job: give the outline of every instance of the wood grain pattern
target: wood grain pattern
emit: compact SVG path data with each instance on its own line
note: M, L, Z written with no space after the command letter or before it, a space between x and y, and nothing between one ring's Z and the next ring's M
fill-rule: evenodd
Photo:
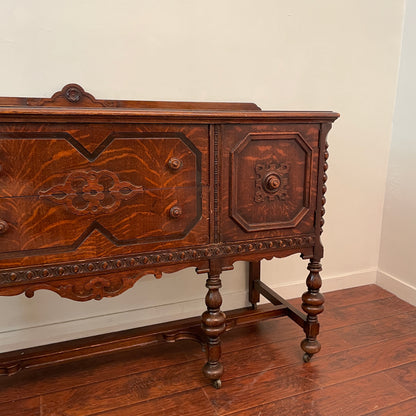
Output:
M387 372L390 377L409 391L412 395L416 396L416 362L412 362L392 369Z
M56 107L75 105L84 107L102 107L142 109L176 109L199 110L212 110L257 111L261 109L254 103L235 103L213 102L153 101L108 100L97 99L91 94L87 92L78 84L68 84L50 98L14 97L0 97L0 106L33 106L37 107L41 106Z
M404 416L414 416L416 407L416 398L411 398L413 399L407 400L402 402L386 408L372 412L367 413L363 416L399 416L397 415Z
M0 404L0 416L41 416L40 403L40 397L35 397L27 399L12 401L6 403Z
M201 389L197 389L187 392L181 393L155 400L146 401L135 405L120 408L104 412L99 413L100 416L158 416L162 415L177 416L217 416L217 414L205 395ZM187 406L183 406L185 402Z
M158 398L183 391L199 388L202 382L201 363L200 360L167 367L161 369L144 372L106 381L100 382L79 388L75 388L43 396L43 416L75 416L101 412ZM200 374L199 379L187 377L187 374Z
M159 344L144 348L56 367L24 372L13 377L0 379L0 415L21 414L39 415L45 414L97 416L172 414L183 415L227 415L256 416L260 415L357 416L383 416L387 415L414 416L416 394L414 390L414 326L416 309L375 286L367 286L359 294L359 287L326 294L329 306L325 314L336 316L344 304L361 311L361 322L354 315L341 326L335 325L322 333L324 344L318 360L302 366L296 356L300 351L290 346L298 343L300 336L297 325L289 320L272 320L230 331L223 335L225 372L222 391L213 390L200 374L196 377L192 370L202 364L199 345L185 341L173 345ZM366 311L373 313L379 308L375 301L389 298L402 312L381 317L373 321L367 321ZM330 361L326 367L319 362ZM356 360L362 355L361 364ZM383 344L386 350L380 353ZM398 330L388 332L396 326ZM187 374L194 374L191 380Z
M378 374L363 378L359 378L349 382L341 383L324 390L317 390L302 394L298 396L285 399L238 413L241 416L272 416L276 415L283 416L301 415L316 416L356 416L383 406L387 406L392 403L409 398L408 393L398 385L389 383L388 377L383 374Z
M224 126L224 140L222 148L222 176L233 178L230 182L223 182L224 189L221 202L221 207L224 212L230 211L230 216L221 216L221 226L224 241L233 241L245 238L248 230L253 239L273 235L283 235L288 232L287 227L294 234L313 231L314 212L316 201L316 192L318 176L318 125L301 125L273 124L275 125ZM267 161L271 159L278 163L286 163L291 165L288 175L287 198L283 201L276 201L272 203L256 204L256 162L261 161Z
M310 363L306 369L310 378L314 379L319 375L319 383L323 386L328 386L335 383L341 378L344 380L352 379L366 374L370 374L386 370L386 369L408 363L414 361L416 354L416 337L412 335L408 335L400 338L387 340L386 341L336 353L325 357L325 359L320 359L319 354L314 361Z
M332 122L340 115L332 112L263 112L254 104L177 103L118 101L97 99L77 84L68 84L50 98L0 98L0 295L33 295L39 289L51 290L65 298L80 301L116 296L132 287L144 274L162 275L195 266L199 273L208 273L206 302L207 310L202 316L203 337L195 334L192 328L165 337L161 328L159 339L191 338L206 343L207 359L203 372L218 388L223 370L221 362L220 333L232 326L221 311L221 272L232 269L235 261L259 262L262 258L285 257L296 253L318 265L323 253L319 236L323 211L327 152L326 137ZM307 338L300 345L309 357L319 351L317 314L322 311L323 297L317 293L319 276L309 265L308 290L302 306L308 315L297 311L276 294L271 297L276 307L273 314L250 314L246 323L254 317L288 316L304 329ZM31 352L31 359L4 363L1 373L11 375L21 368L56 362L59 355L46 349L44 356ZM62 351L65 361L79 356L73 347ZM153 333L148 342L156 341Z
M250 327L239 327L222 335L227 349L224 358L226 367L232 366L226 377L256 372L257 360L250 360L250 353L261 358L262 354L270 354L274 357L273 366L291 365L299 363L300 351L294 348L300 338L298 325L289 320L266 321ZM392 339L414 333L416 310L411 307L408 314L396 315L365 323L365 317L361 312L361 323L354 323L357 317L351 316L351 325L348 320L344 321L344 326L327 329L322 335L324 345L321 354L324 355L378 342L385 339ZM109 359L108 364L106 357L90 359L94 366L99 366L96 371L105 379L161 367L173 362L182 362L200 357L200 348L195 344L184 341L185 344L161 344L142 349L139 354L135 351L123 353L119 361ZM39 370L27 376L23 373L15 376L15 382L11 383L9 379L0 379L0 402L12 398L22 397L22 390L27 394L50 392L49 388L53 391L67 388L73 384L75 379L81 386L93 381L94 377L85 366L84 362L75 363L64 365L58 373L55 368ZM373 285L364 288L362 292L367 294L369 302L363 303L365 295L357 296L357 306L370 312L377 307L372 300L380 296L393 298L391 294ZM333 306L338 299L343 298L345 303L351 305L354 297L345 295L346 290L325 294ZM328 315L337 314L337 309L343 309L342 299L338 308L329 308ZM402 305L402 310L407 303L397 300L397 308ZM357 293L357 288L347 290L353 295ZM245 365L239 365L239 355ZM395 326L398 331L388 331ZM182 345L187 345L186 350L182 350ZM268 362L273 363L271 358Z

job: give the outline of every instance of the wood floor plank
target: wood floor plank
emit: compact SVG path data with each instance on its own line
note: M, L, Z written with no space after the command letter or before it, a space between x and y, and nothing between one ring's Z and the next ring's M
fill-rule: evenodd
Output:
M223 381L249 374L253 374L275 368L283 367L289 365L293 365L300 368L304 365L303 358L304 353L300 347L300 342L304 337L299 334L298 339L291 339L273 343L266 344L244 349L231 353L227 352L226 345L224 345L224 352L221 359L225 369L224 375L222 378ZM332 354L352 347L340 337L333 337L330 332L322 337L325 348L319 353L325 355Z
M326 356L316 357L302 368L305 376L316 382L321 386L326 386L371 374L412 362L416 359L416 336L401 337L403 338L394 339L344 351Z
M166 397L160 399L147 401L134 405L120 408L101 413L87 416L161 416L165 415L172 416L216 416L217 414L211 405L211 404L201 389L198 389Z
M226 412L235 412L234 401L252 402L259 406L272 402L291 400L298 406L296 396L335 389L337 385L353 386L357 379L371 379L378 372L384 372L390 384L414 397L416 350L416 308L375 286L328 293L327 311L321 316L322 329L319 337L323 349L309 364L303 364L299 343L304 337L302 329L287 318L275 319L250 326L237 328L223 335L223 362L225 366L222 389L218 391L209 386L201 371L205 358L198 344L186 340L175 344L161 344L130 351L44 369L26 371L12 377L0 377L0 410L7 416L13 399L20 406L29 406L28 414L25 409L12 412L13 416L39 415L35 407L29 408L40 394L44 403L42 416L104 415L111 416L140 414L147 415L165 405L167 414L180 414L180 403L185 403L188 396L194 414L212 415L213 408L207 407L208 396L216 408ZM372 403L378 402L377 383ZM315 415L300 408L297 414ZM224 393L224 402L215 395ZM367 412L374 411L369 402Z
M34 397L32 398L26 399L8 402L0 404L0 416L41 416L40 409L40 397Z
M298 367L293 366L279 367L268 371L264 371L224 382L220 390L213 389L211 386L204 387L204 391L219 415L222 415L261 405L265 403L282 399L313 390L318 389L318 385L307 378L300 375Z
M332 329L343 326L347 326L384 318L400 314L410 313L414 311L414 307L411 305L393 296L393 297L384 298L364 303L350 305L348 306L335 308L320 315L320 321L323 327Z
M327 331L323 327L323 335L327 332L334 336L340 337L352 347L384 341L388 339L395 339L410 334L416 333L416 309L408 313L390 316L385 318L370 321L359 324L352 325L331 331Z
M203 359L191 362L153 370L98 383L74 388L56 393L52 393L44 396L44 415L54 415L60 412L70 415L81 415L85 409L93 409L97 406L102 411L108 411L113 406L119 406L159 397L168 394L174 394L192 388L207 384L207 382L199 376L203 361ZM288 340L277 343L272 343L224 354L222 361L226 369L223 378L224 384L227 384L229 379L260 372L272 368L278 368L292 364L291 371L296 372L302 370L302 354L298 340ZM346 348L345 343L339 344L339 337L328 337L328 343L332 343L332 349L336 351L342 348ZM77 404L72 405L71 397L90 397L90 402L81 404L82 409L77 408ZM93 391L102 391L100 400L96 401L93 397ZM138 388L134 395L127 393L135 383ZM177 378L177 374L186 375L186 380ZM107 399L107 391L112 392ZM331 345L328 345L328 351L331 352Z
M203 359L204 355L199 344L191 341L182 341L174 344L162 344L139 348L128 352L111 354L101 357L68 363L47 368L27 370L10 377L0 377L0 403L25 397L67 389L79 385L85 385L102 380L109 379L142 371L146 371L196 359Z
M203 361L204 357L198 344L186 340L176 344L165 344L140 348L134 351L116 354L86 361L81 361L45 369L28 371L9 378L0 378L0 402L13 400L37 394L45 394L120 376L158 368L195 359ZM275 352L267 362L276 366L301 363L301 351L298 345L303 338L303 333L299 327L287 318L283 318L260 323L254 326L238 328L223 336L224 342L223 346L226 376L234 371L235 362L247 370L247 374L260 371L262 367L248 356L242 361L234 361L234 355L228 358L228 354L250 346L265 345L278 341L277 348L272 348ZM324 327L319 338L322 344L322 350L312 361L322 356L364 344L398 337L413 332L416 322L416 312L414 308L410 313L385 318L360 324L343 326L332 330ZM380 305L370 302L367 312L374 308L378 309ZM367 305L363 305L361 309L365 309ZM188 376L194 378L194 373ZM241 371L235 373L241 375Z
M390 376L394 380L400 384L416 397L416 356L415 361L386 371L386 374ZM415 414L416 412L416 406L415 408Z
M395 383L391 383L386 375L380 373L370 376L357 379L343 383L338 384L325 389L316 390L296 396L259 406L243 411L238 410L234 413L222 413L222 409L219 409L221 414L244 416L295 416L299 416L303 415L312 416L358 416L378 408L388 406L407 399L411 396L405 389ZM402 416L402 413L396 413L395 416Z
M110 354L106 356L77 361L42 369L27 370L10 377L0 377L0 403L37 394L45 394L91 383L105 379L116 378L122 375L133 374L195 359L203 361L205 356L198 343L190 341L181 341L177 343L153 345L126 352ZM258 323L260 324L237 328L223 335L224 343L224 351L231 352L252 346L265 344L288 339L295 338L295 349L303 336L303 330L292 321L287 318L282 318Z
M416 336L409 336L352 349L322 357L319 361L315 359L311 363L301 366L297 364L276 368L265 373L261 372L233 379L223 383L223 391L227 392L225 396L205 387L206 394L213 400L213 405L220 414L236 410L232 408L234 401L248 401L259 405L273 397L280 394L287 394L284 388L280 391L281 383L286 386L292 384L292 376L301 377L302 381L308 380L323 388L350 381L359 378L364 379L371 378L374 373L399 365L415 358L416 350ZM242 372L246 374L260 362L258 359L254 359L251 368L244 367ZM397 384L386 376L382 379L384 384ZM238 370L234 369L233 375L238 375ZM407 392L407 398L412 396L411 392ZM306 385L306 389L311 389L310 385ZM264 361L269 362L267 355ZM402 386L401 391L406 391ZM271 387L275 382L275 387ZM246 384L250 387L245 388Z
M169 366L159 369L90 384L42 396L42 416L82 416L116 409L122 407L198 388L209 383L203 376L201 370L203 361L191 361L193 362Z
M367 303L368 302L385 298L394 297L394 295L387 291L376 285L367 285L346 289L340 290L324 293L325 299L325 303L326 307L331 309L334 308L343 307L355 304ZM323 287L325 290L325 280L323 283Z
M416 416L416 398L411 399L389 407L365 414L364 416Z
M43 395L44 409L44 415L58 415L65 412L65 415L82 415L85 410L98 408L102 411L107 411L115 407L135 403L185 391L209 384L207 380L203 378L201 370L205 358L199 357L202 359L182 364L174 365L109 380L72 388L67 390ZM297 342L288 340L273 344L269 344L224 354L222 361L226 369L223 377L224 383L230 378L258 372L271 366L280 367L294 364L293 371L302 366L302 354ZM89 397L88 402L78 403L73 403L73 397ZM94 397L94 391L101 391L100 398Z

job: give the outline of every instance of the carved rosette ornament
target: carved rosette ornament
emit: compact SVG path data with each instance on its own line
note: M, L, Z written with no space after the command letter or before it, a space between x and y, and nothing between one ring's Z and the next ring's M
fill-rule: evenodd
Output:
M277 200L284 201L287 197L287 191L289 167L288 163L284 162L278 162L273 159L268 160L256 163L255 168L256 177L255 184L256 191L254 201L258 203Z
M119 177L114 173L106 170L98 171L91 170L73 172L68 176L63 184L54 186L46 191L39 191L40 199L45 198L57 204L66 206L72 212L77 215L110 213L116 210L120 206L121 201L130 199L139 194L144 192L143 187L134 185L126 181L120 181Z
M65 91L65 96L69 102L70 101L71 103L75 103L81 100L82 93L81 89L75 86L72 86Z

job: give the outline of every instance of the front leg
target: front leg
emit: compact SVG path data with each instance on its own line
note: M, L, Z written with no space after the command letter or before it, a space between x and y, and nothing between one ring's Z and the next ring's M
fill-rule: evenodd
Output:
M309 274L306 281L308 291L303 294L302 299L302 308L307 314L307 319L304 325L304 331L307 337L301 342L301 347L305 353L304 356L304 361L308 362L312 356L320 351L321 347L320 343L318 342L316 338L319 332L319 324L317 315L321 313L324 309L323 305L324 301L324 297L319 291L322 284L321 278L319 273L322 269L319 259L311 259L308 265Z
M203 374L212 381L215 388L221 388L221 381L220 379L223 373L223 366L219 361L221 354L221 346L220 335L225 329L225 315L220 309L222 302L222 298L219 290L221 287L221 281L220 277L221 269L217 270L211 269L208 274L208 278L206 282L206 287L208 288L208 292L205 298L207 309L202 315L202 320L201 327L207 337L207 361L203 368Z

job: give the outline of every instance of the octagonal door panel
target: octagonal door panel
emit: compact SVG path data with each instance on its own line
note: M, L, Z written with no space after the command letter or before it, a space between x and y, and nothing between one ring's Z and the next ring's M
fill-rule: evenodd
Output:
M318 158L319 151L318 146L319 128L315 125L279 125L233 126L229 125L223 128L223 177L228 177L222 198L222 210L228 214L223 216L223 241L233 241L246 238L248 234L253 238L276 237L312 233L314 229L314 214L316 203L316 189Z

